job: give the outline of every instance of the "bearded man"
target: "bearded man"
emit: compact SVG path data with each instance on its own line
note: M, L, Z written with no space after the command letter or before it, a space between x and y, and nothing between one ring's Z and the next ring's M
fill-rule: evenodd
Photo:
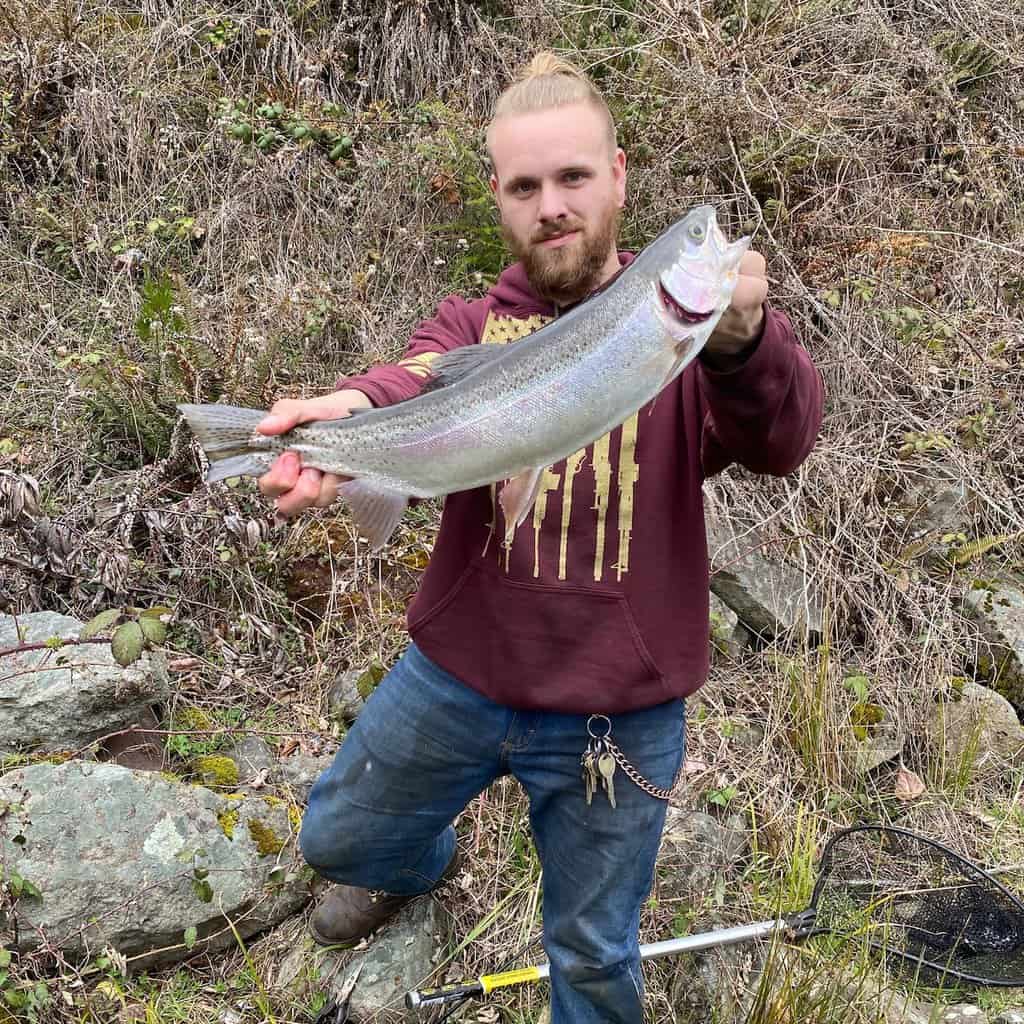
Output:
M639 912L651 886L668 797L684 756L684 699L706 681L709 646L709 582L701 487L704 479L735 461L755 472L783 475L795 470L813 446L822 418L822 381L783 313L768 304L764 258L747 251L730 306L697 360L627 423L546 471L534 510L504 545L505 526L493 486L448 495L431 561L407 614L412 643L375 691L311 794L299 838L304 858L335 885L312 914L308 927L320 944L354 945L385 923L405 904L453 874L459 861L454 821L470 801L501 775L513 774L529 796L531 828L543 871L543 939L551 968L551 1024L637 1024L644 1015L638 937ZM403 360L345 381L331 396L276 403L260 428L266 434L415 396L429 375L432 359L461 345L513 343L592 294L633 259L615 245L626 194L626 163L605 101L578 68L542 52L499 98L486 138L494 169L491 184L507 241L516 259L482 300L449 297L414 333ZM283 516L333 503L341 478L302 466L298 454L284 453L259 483ZM620 771L588 800L580 759L595 738L608 735L643 783Z

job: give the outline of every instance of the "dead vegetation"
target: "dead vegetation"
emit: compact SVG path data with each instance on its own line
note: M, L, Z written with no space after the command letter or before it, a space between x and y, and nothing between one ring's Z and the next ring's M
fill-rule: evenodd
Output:
M534 10L508 1L302 4L48 4L18 0L0 13L0 380L0 611L61 610L85 617L110 604L172 604L171 649L201 660L182 680L179 700L250 729L324 730L324 693L338 668L391 662L403 645L403 609L430 550L436 510L420 505L379 561L357 549L343 509L276 526L249 486L200 488L196 456L174 418L175 401L223 399L250 405L331 389L339 376L400 352L410 328L450 290L481 291L504 264L478 145L489 102L516 62L540 44L557 47L589 69L610 96L630 162L629 244L641 245L695 201L713 201L733 233L752 230L768 260L775 302L789 312L825 376L829 402L821 444L795 478L763 481L731 469L709 487L708 511L758 523L770 543L804 565L823 595L827 625L822 638L791 638L719 667L691 713L690 757L711 767L689 778L677 802L709 808L715 792L757 825L759 849L742 887L691 911L689 927L760 917L758 896L792 870L794 821L810 822L812 841L853 820L890 820L905 813L885 777L867 783L849 772L851 672L868 678L871 696L911 737L903 758L929 785L914 822L982 860L1021 859L1020 773L982 764L952 784L919 730L936 691L977 669L977 630L958 610L965 589L1023 570L1024 434L1021 358L1024 347L1024 17L1014 5L978 0L942 5L916 0L721 0L680 6L667 0L547 1ZM538 929L538 892L521 799L502 783L469 809L459 825L471 857L468 881L450 901L457 941L503 902L501 912L449 966L460 978L492 969ZM942 541L946 559L928 563L912 548L909 492L942 471L972 492L970 533ZM235 978L245 964L229 958L132 997L142 1004L182 988L179 1020L213 1020L220 998L180 980ZM643 920L645 940L680 928L678 904L653 901ZM671 1020L671 970L662 964L651 973L651 1019ZM734 745L722 725L738 717L760 721L765 739L753 750ZM509 1000L513 1020L535 1020L542 998L535 991ZM252 951L269 980L278 939ZM281 1004L279 1019L303 1019L304 1008Z

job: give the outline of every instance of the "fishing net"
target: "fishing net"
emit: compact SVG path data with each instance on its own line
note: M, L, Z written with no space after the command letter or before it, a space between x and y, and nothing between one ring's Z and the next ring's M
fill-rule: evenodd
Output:
M808 917L813 916L811 934L832 933L862 938L897 965L984 985L1024 986L1024 902L991 875L935 841L891 827L864 826L838 833L825 847Z

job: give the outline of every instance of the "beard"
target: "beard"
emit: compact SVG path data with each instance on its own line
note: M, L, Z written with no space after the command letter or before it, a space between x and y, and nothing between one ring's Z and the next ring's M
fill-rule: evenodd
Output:
M523 265L528 281L541 297L557 305L569 305L580 301L597 288L609 253L616 244L621 218L621 210L613 204L590 233L581 222L563 223L554 230L536 232L526 243L502 224L502 233L512 253ZM574 230L580 231L578 237L566 245L555 248L541 247L538 242Z

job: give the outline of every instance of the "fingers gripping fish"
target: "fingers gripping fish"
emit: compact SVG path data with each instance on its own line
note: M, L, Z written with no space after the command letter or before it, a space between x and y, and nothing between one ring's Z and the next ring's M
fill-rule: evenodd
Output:
M604 289L524 339L508 346L468 345L441 356L431 363L432 379L417 397L383 408L356 411L347 418L309 422L279 436L264 436L254 429L267 413L223 405L179 405L209 460L208 482L244 475L261 476L282 451L297 451L304 465L352 478L339 488L361 533L379 550L393 532L411 496L427 498L506 481L499 495L507 525L507 541L532 509L545 469L614 429L655 396L696 357L730 303L749 237L730 244L719 229L712 206L695 208L658 237Z

